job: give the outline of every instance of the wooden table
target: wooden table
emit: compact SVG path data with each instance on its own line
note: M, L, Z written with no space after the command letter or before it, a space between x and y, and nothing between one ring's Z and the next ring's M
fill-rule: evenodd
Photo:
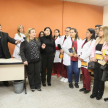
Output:
M24 82L25 94L27 94L26 85L26 77L25 68L23 63L21 59L12 58L8 59L2 59L1 57L0 62L0 81L7 81L20 80L24 80Z

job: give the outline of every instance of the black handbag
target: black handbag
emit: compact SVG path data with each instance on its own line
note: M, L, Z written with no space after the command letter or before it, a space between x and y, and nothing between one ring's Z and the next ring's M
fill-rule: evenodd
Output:
M108 71L106 70L104 71L103 72L102 79L100 80L104 81L108 81Z
M88 63L88 69L93 69L91 70L95 69L95 62L92 61Z

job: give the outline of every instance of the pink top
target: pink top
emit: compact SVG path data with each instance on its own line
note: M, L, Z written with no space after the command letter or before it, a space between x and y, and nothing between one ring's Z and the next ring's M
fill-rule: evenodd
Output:
M100 39L94 46L92 50L91 58L92 56L92 58L95 57L96 45L99 43ZM104 44L103 44L101 52L103 52L103 50L108 50L108 46L105 41Z

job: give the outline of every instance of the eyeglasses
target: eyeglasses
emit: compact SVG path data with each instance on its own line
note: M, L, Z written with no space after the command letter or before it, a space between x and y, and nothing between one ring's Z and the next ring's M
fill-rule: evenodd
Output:
M70 32L68 31L64 30L66 31L64 32Z

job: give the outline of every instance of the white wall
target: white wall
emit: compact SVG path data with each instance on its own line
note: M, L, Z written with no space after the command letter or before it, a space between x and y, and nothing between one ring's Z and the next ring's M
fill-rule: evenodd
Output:
M104 26L108 26L108 5L106 6L104 6L103 19L103 24Z

